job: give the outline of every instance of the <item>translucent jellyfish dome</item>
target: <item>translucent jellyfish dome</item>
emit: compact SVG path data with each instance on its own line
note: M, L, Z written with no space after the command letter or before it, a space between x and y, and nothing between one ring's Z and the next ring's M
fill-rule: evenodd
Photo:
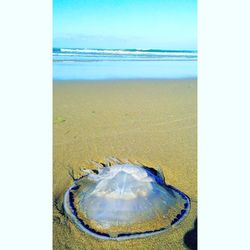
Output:
M86 174L79 179L75 180L74 184L66 192L64 198L64 208L67 215L79 229L95 237L103 239L113 239L117 240L124 239L144 237L152 235L166 231L173 227L185 218L190 208L190 203L189 199L184 193L173 187L165 183L165 179L162 172L142 165L128 164L116 164L112 166L104 166L95 171L89 170L85 170Z

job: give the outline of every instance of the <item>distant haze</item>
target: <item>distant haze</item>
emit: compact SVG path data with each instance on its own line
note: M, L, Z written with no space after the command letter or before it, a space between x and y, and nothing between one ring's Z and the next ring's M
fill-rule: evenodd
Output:
M196 50L197 28L197 5L196 0L115 0L53 0L53 47L66 48L139 48L145 49L150 48L160 49L187 50Z

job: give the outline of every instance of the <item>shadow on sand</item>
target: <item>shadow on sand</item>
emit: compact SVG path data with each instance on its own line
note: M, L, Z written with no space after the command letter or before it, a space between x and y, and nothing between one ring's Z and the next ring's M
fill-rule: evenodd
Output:
M185 234L184 238L184 242L187 247L192 250L197 250L197 217L194 223L194 227L189 231Z

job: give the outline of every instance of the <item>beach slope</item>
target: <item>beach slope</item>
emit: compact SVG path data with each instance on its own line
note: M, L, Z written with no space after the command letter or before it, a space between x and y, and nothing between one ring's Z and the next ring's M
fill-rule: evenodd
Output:
M54 249L165 249L186 249L187 247L184 242L189 232L194 226L197 216L197 137L196 104L197 98L196 94L197 88L196 80L161 80L127 81L54 81L54 90L53 107L54 111L53 160L53 196L54 200L53 213L53 239ZM62 204L63 194L73 181L69 174L79 177L81 173L80 168L92 167L88 160L103 161L110 156L141 163L153 167L161 166L166 178L166 182L186 193L191 198L191 209L189 215L178 227L171 231L147 238L123 241L119 242L98 240L81 232L63 215Z

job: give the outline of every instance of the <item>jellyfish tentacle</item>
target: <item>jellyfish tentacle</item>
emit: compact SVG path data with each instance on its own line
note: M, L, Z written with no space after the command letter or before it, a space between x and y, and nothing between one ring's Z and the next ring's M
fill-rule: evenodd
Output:
M163 181L166 183L166 182L165 178L164 173L160 165L157 165L156 167L158 172L160 175Z
M96 174L93 170L89 169L87 169L81 168L80 170L87 175L90 174Z
M76 182L77 178L75 178L74 170L73 169L69 167L68 170L68 174L73 180L74 182L75 180Z

